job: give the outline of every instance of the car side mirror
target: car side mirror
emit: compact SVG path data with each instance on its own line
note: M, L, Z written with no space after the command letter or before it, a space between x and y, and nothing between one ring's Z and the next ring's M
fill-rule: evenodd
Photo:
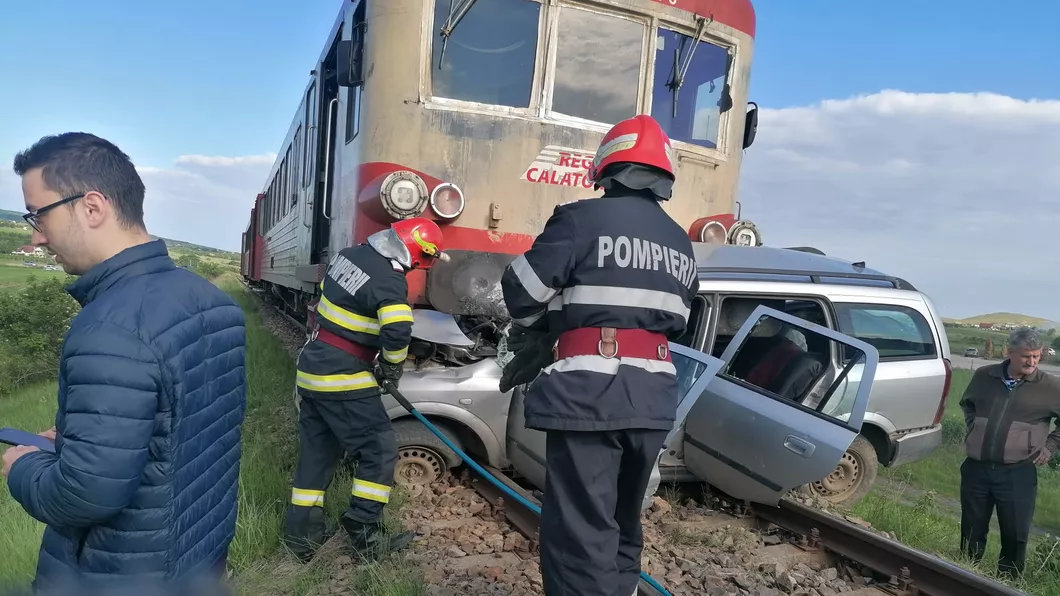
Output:
M756 135L758 123L758 105L754 102L747 102L751 107L746 114L745 125L743 140L743 149L749 148L754 142Z
M363 84L363 53L359 35L352 40L343 40L338 42L336 50L337 54L336 58L337 82L340 87L357 87Z

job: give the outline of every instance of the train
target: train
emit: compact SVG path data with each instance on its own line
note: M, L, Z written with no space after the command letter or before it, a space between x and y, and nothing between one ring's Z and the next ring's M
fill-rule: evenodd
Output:
M763 238L754 223L740 217L737 188L743 154L757 135L758 107L748 97L757 16L751 0L342 0L321 52L312 69L273 166L254 202L242 238L241 272L247 284L309 327L329 258L398 220L419 216L435 220L443 230L449 261L408 275L410 303L416 316L414 339L402 384L421 411L449 423L454 435L478 446L494 466L504 465L503 441L488 414L474 411L452 387L473 378L479 391L496 391L497 347L509 322L499 283L505 266L528 249L558 203L599 196L586 176L600 139L614 123L640 113L653 115L671 139L676 176L672 199L662 205L696 242L760 246Z

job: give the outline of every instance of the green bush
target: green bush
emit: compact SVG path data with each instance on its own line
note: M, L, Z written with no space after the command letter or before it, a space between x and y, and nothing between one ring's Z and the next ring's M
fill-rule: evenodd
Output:
M175 259L175 265L185 268L207 279L211 280L219 276L224 272L221 266L214 263L202 260L199 256L192 254L184 254Z
M57 377L62 342L73 318L80 309L79 304L65 291L65 287L72 279L47 278L43 279L32 276L27 284L15 290L0 293L0 395L30 383Z

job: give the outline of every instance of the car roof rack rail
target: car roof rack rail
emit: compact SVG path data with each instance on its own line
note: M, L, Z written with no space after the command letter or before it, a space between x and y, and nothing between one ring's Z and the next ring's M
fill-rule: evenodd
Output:
M740 267L713 267L707 266L698 268L700 278L710 277L714 274L742 274L751 277L760 278L764 276L781 276L809 278L812 283L826 283L821 279L845 279L857 281L875 281L886 282L896 289L912 291L918 291L913 285L904 279L892 276L866 273L802 270L787 270Z

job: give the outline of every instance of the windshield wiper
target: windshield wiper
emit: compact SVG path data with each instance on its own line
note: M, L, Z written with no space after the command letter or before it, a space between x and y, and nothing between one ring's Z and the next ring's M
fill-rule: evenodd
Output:
M438 68L441 70L445 52L448 40L459 23L478 0L462 0L461 4L457 5L457 0L450 0L450 10L448 18L441 28L439 32L443 39L442 46L440 51Z
M672 91L672 117L676 118L678 106L678 94L684 80L694 54L697 48L704 30L708 22L707 18L701 17L697 17L697 28L693 44L689 51L685 57L683 64L681 63L680 48L675 48L675 53L673 75L667 85ZM712 17L709 21L713 21Z

